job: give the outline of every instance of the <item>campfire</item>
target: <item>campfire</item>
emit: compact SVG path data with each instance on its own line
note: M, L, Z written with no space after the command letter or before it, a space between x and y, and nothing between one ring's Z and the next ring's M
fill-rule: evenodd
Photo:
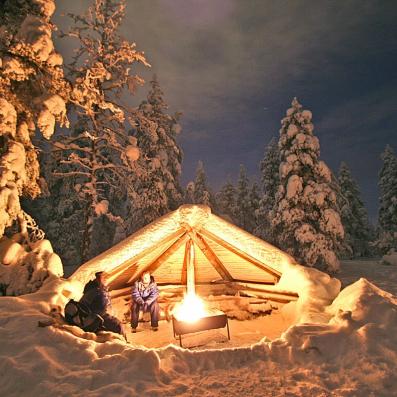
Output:
M173 311L173 327L174 337L179 336L180 347L182 344L181 336L185 334L192 333L214 329L227 327L228 339L230 339L230 332L227 317L223 312L216 310L217 311L207 309L205 303L200 297L195 294L195 280L194 267L195 254L193 241L191 239L187 245L185 255L187 275L187 292L182 301L176 305Z
M182 302L176 305L173 311L173 315L177 320L192 323L208 315L208 311L206 310L204 301L196 295L195 290L195 248L192 240L190 239L186 246L185 256L187 277L187 292Z
M208 316L208 312L206 309L204 301L194 293L187 293L184 298L183 301L176 305L173 311L173 315L176 319L180 321L184 321L189 323L193 323L204 317Z
M182 335L215 329L227 327L227 336L230 341L230 331L227 316L222 312L218 310L206 311L204 304L200 298L194 295L188 295L180 304L179 308L175 310L172 319L174 337L179 337L180 346L182 347ZM199 310L197 310L197 305L198 303Z

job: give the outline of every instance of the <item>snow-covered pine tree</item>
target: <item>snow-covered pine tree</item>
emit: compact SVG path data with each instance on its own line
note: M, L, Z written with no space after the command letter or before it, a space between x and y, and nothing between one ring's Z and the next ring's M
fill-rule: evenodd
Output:
M394 151L390 145L387 145L381 157L383 161L383 164L379 176L379 183L380 195L379 200L380 204L379 208L378 219L379 228L378 245L382 252L385 253L392 248L397 249L397 158Z
M258 227L258 213L260 198L260 194L258 184L256 181L254 181L249 191L248 200L248 206L249 210L248 212L247 229L245 229L251 233Z
M138 118L134 132L141 155L137 165L140 169L138 178L132 182L134 197L129 218L132 220L129 229L130 233L146 225L164 214L177 208L182 203L183 195L179 180L181 172L182 152L175 139L181 130L179 122L180 114L169 115L165 112L168 107L164 100L164 96L156 77L150 82L151 87L146 100L141 103L139 110L142 116Z
M0 195L0 228L2 263L9 266L0 266L0 281L2 292L8 295L20 295L36 291L50 275L62 276L63 272L62 263L58 255L52 252L52 246L38 226L35 220L22 209L20 199L35 198L40 192L40 169L36 151L32 140L39 130L44 138L49 139L54 132L55 124L67 126L66 107L71 87L64 78L62 66L62 57L55 51L51 33L55 28L50 19L55 10L54 1L30 0L17 1L6 0L1 2L0 11L0 173L1 190Z
M74 180L71 178L64 179L51 177L50 173L44 172L48 176L47 183L50 194L45 196L41 195L38 199L28 203L37 207L35 212L38 216L39 225L42 225L47 237L52 243L56 252L61 255L64 266L77 266L82 263L81 246L81 233L77 232L84 229L84 221L82 203L77 194L74 193Z
M203 204L208 206L213 207L213 201L212 197L211 192L207 184L207 179L203 163L203 162L199 160L196 171L196 175L194 183L194 204Z
M158 138L156 144L148 147L141 145L142 134L136 135L142 155L151 158L159 158L161 163L161 168L158 170L161 171L161 178L167 197L169 210L173 210L179 207L182 201L182 189L180 185L181 166L183 154L181 149L177 143L175 138L181 133L181 128L179 121L181 114L177 113L170 115L165 112L168 107L164 100L164 94L155 75L151 83L151 87L146 100L141 104L140 109L145 117L157 124L156 134Z
M103 0L96 0L85 15L68 14L75 21L69 36L79 39L80 46L69 68L73 83L72 100L75 106L76 118L72 134L59 137L53 145L52 154L54 159L52 173L56 178L70 178L69 190L63 192L64 197L60 199L60 205L65 200L69 202L74 194L78 203L76 210L80 215L82 229L77 230L75 225L69 224L71 233L81 233L81 260L85 261L105 249L112 243L116 227L123 223L123 217L117 212L120 202L125 201L128 177L133 174L136 167L134 163L139 158L139 151L136 145L136 138L128 135L126 131L126 113L121 104L121 94L128 90L133 93L136 85L142 83L142 79L136 75L131 74L131 67L138 63L148 66L143 54L136 50L136 45L121 38L119 29L125 15L125 1ZM67 225L59 218L59 224L65 232Z
M162 177L163 176L161 159L155 155L152 157L142 154L137 162L136 174L131 176L129 184L131 188L128 193L131 204L127 216L128 221L127 232L130 234L143 227L159 217L169 212L168 202L168 198ZM157 123L141 115L136 120L136 129L134 134L139 131L141 149L142 148L154 147L158 140L157 127Z
M236 190L233 184L229 178L226 183L222 186L221 190L217 193L216 198L218 212L220 216L226 216L231 222L236 223L235 219L236 211Z
M249 180L247 176L245 167L241 163L240 168L239 177L237 182L236 195L236 219L238 226L248 231L249 225L250 210L249 195Z
M270 213L274 206L276 194L280 183L279 177L280 159L280 154L277 139L272 138L266 148L264 153L264 157L261 162L260 165L262 189L262 196L259 203L258 214L257 220L258 224L254 232L254 234L262 239L271 243L274 243L273 227L270 220Z
M191 181L187 184L184 195L184 201L183 199L184 204L194 204L194 192L195 188L194 183L195 182Z
M339 263L336 253L344 237L344 232L339 213L336 194L332 186L332 176L331 172L324 162L319 160L320 150L319 140L313 133L312 115L310 111L304 110L295 97L291 108L287 110L286 117L282 119L280 133L279 145L281 162L280 167L280 183L271 217L277 242L280 247L288 252L304 265L325 268L331 271L336 271L339 267Z
M367 212L365 208L357 182L353 178L349 169L346 163L342 162L339 169L338 180L341 194L338 197L340 211L342 223L345 231L345 240L352 250L353 257L367 256L370 254L369 243L371 239L370 229Z
M53 135L56 121L61 125L68 125L66 114L66 103L71 89L64 78L62 66L62 57L55 51L51 36L55 27L51 24L50 19L55 9L54 1L27 0L18 2L11 0L6 0L1 3L0 12L1 25L0 30L0 142L1 149L0 168L1 193L0 206L0 236L4 235L4 230L18 218L23 224L25 218L20 203L20 196L35 198L40 192L39 179L39 164L36 151L31 139L35 134L37 128L47 140Z

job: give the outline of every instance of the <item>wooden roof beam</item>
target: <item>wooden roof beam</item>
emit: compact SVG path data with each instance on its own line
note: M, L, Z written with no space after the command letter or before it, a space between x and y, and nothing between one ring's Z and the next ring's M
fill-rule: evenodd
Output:
M152 273L159 267L168 260L171 255L173 254L182 246L188 241L189 237L190 236L186 233L185 233L177 240L164 252L160 255L140 272L141 275L144 271L148 271ZM128 280L131 281L133 280Z
M183 262L181 278L181 283L182 285L186 285L187 283L187 265L190 247L190 246L192 242L190 239L186 244L185 246L185 250Z
M275 285L275 281L251 281L251 283L257 284L260 285ZM234 281L237 282L245 283L249 283L250 281L246 281L248 280L234 278Z
M234 281L232 276L220 260L212 250L206 241L198 234L193 231L187 232L193 241L200 249L211 264L222 278L229 281Z
M126 269L135 264L140 260L153 251L153 246L150 246L134 257L127 260L123 263L112 270L108 272L107 281L110 284L126 270ZM162 240L158 242L157 246L165 245L170 242L182 236L185 232L185 228L181 228L166 237ZM164 252L167 248L166 246Z
M234 253L243 259L252 264L258 268L269 273L274 276L277 282L281 278L281 273L267 265L259 261L250 255L246 253L222 239L214 235L214 234L203 228L199 231L202 235L210 239L224 248Z

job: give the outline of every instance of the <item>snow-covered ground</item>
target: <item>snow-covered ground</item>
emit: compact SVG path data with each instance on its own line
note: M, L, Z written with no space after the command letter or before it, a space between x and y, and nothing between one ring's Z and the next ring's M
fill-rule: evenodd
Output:
M222 329L209 330L194 334L187 334L182 337L183 346L199 350L214 348L249 347L254 343L258 343L265 336L271 340L277 339L292 323L291 319L286 318L278 311L273 311L272 315L262 315L250 320L246 320L242 321L234 319L229 319L229 325L231 338L228 340L226 327ZM128 341L134 344L152 348L164 347L170 344L178 345L180 343L173 336L172 322L168 322L164 320L159 322L159 330L154 334L150 327L150 322L139 323L136 334L131 333L129 325L126 328Z
M7 396L71 396L75 395L94 396L337 396L397 396L397 334L397 298L360 277L365 275L386 289L394 292L397 267L380 265L366 261L349 261L342 264L341 280L345 283L359 279L341 292L330 306L324 308L324 316L329 319L321 323L301 323L293 326L272 341L266 337L251 346L225 348L225 330L217 330L206 349L190 350L171 345L155 350L127 344L107 333L99 337L107 343L93 341L94 335L81 332L79 337L70 327L37 327L38 321L50 319L47 313L61 301L52 292L60 282L55 280L37 293L21 297L4 297L0 299L0 337L3 342L0 346L0 394ZM239 334L231 323L232 339Z

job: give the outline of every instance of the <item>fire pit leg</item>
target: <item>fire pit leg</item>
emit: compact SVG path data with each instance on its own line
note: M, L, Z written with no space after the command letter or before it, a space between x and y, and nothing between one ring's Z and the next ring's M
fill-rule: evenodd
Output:
M181 346L182 348L182 342L181 335L179 335L180 348Z
M228 340L230 340L230 332L229 327L228 318L226 318L226 323L228 336Z

